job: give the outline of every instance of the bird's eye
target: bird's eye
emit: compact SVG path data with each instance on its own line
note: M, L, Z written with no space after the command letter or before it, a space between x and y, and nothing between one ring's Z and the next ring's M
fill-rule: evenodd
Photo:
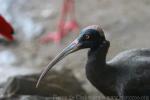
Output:
M89 35L85 35L85 39L88 40L90 39L90 36Z

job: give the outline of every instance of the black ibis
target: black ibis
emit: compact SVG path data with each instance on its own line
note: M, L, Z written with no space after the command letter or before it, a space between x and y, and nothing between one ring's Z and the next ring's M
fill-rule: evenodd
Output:
M110 48L110 43L105 37L104 33L102 29L99 25L94 25L86 27L82 30L78 38L76 39L67 47L57 56L52 61L46 68L41 75L37 83L37 87L41 80L50 69L59 61L69 54L81 49L90 48L88 54L88 58L86 66L86 75L89 81L101 92L106 96L114 96L119 97L123 99L128 96L139 96L141 97L146 96L150 96L150 49L135 49L122 52L115 57L111 60L110 61L106 61L106 56L108 52L109 46Z

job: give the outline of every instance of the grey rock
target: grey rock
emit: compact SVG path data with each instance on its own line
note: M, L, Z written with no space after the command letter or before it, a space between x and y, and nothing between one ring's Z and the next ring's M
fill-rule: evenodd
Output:
M48 100L56 100L53 98L57 98L57 100L61 99L61 98L66 96L66 97L74 100L76 97L77 96L86 95L86 93L82 88L82 84L78 82L78 81L73 75L70 70L66 70L62 72L54 72L54 71L48 74L46 78L42 81L38 88L35 87L37 80L40 74L36 74L23 76L18 76L9 78L7 82L2 85L1 84L1 89L2 93L1 94L1 98L7 100L14 100L12 99L16 100L17 97L20 100L34 100L33 98L35 98L35 100L47 100L45 99L48 98ZM29 99L24 99L27 98Z

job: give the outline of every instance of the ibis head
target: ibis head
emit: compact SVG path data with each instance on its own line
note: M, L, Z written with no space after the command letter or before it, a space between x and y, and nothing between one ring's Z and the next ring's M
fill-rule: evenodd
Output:
M79 50L82 49L88 48L93 49L99 48L97 47L104 42L105 40L106 42L105 38L104 33L102 29L99 25L91 25L93 26L89 26L85 28L82 30L77 38L63 50L62 51L62 52L55 57L48 65L43 71L38 81L36 86L38 86L40 82L44 77L49 70L58 62L63 59L63 58L69 54Z

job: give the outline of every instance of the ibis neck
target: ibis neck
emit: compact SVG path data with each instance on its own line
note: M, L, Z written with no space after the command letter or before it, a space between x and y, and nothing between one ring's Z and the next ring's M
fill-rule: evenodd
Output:
M109 47L109 45L104 45L106 46L98 46L100 47L94 50L91 49L88 54L88 61L86 67L86 75L89 81L100 91L105 95L111 96L112 95L117 95L117 92L113 90L115 90L115 89L111 87L112 86L114 86L115 82L114 80L116 76L115 75L116 70L115 70L110 66L106 63L106 57ZM110 86L110 83L112 83L112 85Z
M109 47L109 43L108 45L102 46L100 45L98 48L94 49L90 49L90 51L88 53L88 58L89 62L93 62L94 63L95 61L96 65L95 67L101 67L101 68L106 66L106 58L108 51Z

